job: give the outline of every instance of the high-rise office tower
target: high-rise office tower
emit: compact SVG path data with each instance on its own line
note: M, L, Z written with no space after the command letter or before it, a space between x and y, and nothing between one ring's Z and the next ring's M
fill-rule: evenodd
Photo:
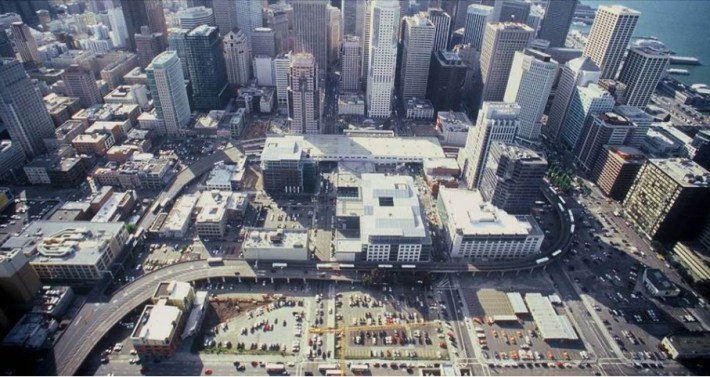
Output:
M458 161L462 172L462 178L468 189L478 188L483 175L491 143L495 141L501 141L513 144L519 123L520 106L514 103L496 102L484 102L479 112L476 124L468 133L465 147L459 151Z
M15 53L12 46L10 39L5 30L0 30L0 57L9 58L15 58Z
M574 152L578 166L585 171L590 172L594 167L598 159L602 152L604 145L626 145L627 138L631 130L636 127L635 124L620 114L613 112L602 112L604 113L591 114L585 123L584 129Z
M452 21L451 30L457 30L465 27L468 7L473 4L492 5L487 3L487 1L475 0L440 0L439 6L452 17Z
M12 24L11 30L13 39L17 50L23 63L31 62L40 63L41 61L37 44L30 31L30 27L21 22L16 22Z
M565 47L566 38L573 20L575 10L579 0L565 0L563 1L548 1L546 5L544 16L538 34L538 38L550 41L550 47Z
M592 171L591 177L604 194L616 200L621 201L625 198L637 174L647 159L644 154L636 148L627 146L605 145L602 150Z
M616 105L614 108L614 112L624 117L634 124L636 126L630 130L624 143L624 145L640 148L644 142L649 129L654 121L654 117L637 107L628 105Z
M429 79L426 98L430 100L436 111L457 111L461 102L467 69L466 65L457 52L440 50L433 53L433 57L430 66Z
M559 138L569 149L574 150L580 139L586 123L591 114L613 111L615 100L611 95L596 84L589 84L585 87L576 87L571 99L566 116L559 132Z
M236 20L237 26L249 37L250 37L255 28L263 27L262 0L241 0L237 2L236 13L237 11Z
M162 33L152 33L148 26L145 25L141 27L141 33L134 36L136 48L136 52L138 56L141 67L145 68L149 64L151 63L153 59L165 50L167 46L163 41L167 41L163 37Z
M364 19L367 5L367 0L342 0L341 5L342 15L343 19L342 24L343 29L342 31L343 35L353 35L362 39L364 37L363 30L365 23Z
M176 136L181 134L183 129L187 126L190 120L190 108L185 79L179 57L175 51L166 51L157 56L149 65L145 70L150 91L158 118L164 120L166 134L170 136Z
M369 46L367 70L367 95L368 116L375 118L386 118L391 116L397 58L397 32L400 18L399 14L400 10L398 2L382 0L373 0L369 9L370 16Z
M71 97L78 97L82 107L87 108L96 104L103 103L103 98L98 87L96 80L92 72L78 65L72 65L65 69L62 75L66 90L66 94Z
M635 47L629 49L618 79L620 81L626 85L625 100L623 103L641 108L645 108L654 92L659 81L666 74L666 70L669 64L669 55L647 47Z
M290 43L289 22L287 13L278 9L267 8L266 13L265 22L266 26L270 28L274 31L277 54L287 53L290 49Z
M466 17L465 21L463 43L466 44L471 44L473 48L480 52L482 45L487 23L490 22L494 9L493 7L479 4L470 4L466 11Z
M365 13L363 29L363 37L361 40L363 46L362 51L362 66L361 71L364 78L363 82L366 88L367 83L367 79L369 74L369 64L370 60L369 56L370 52L371 32L372 14L372 10L373 0L366 0Z
M542 22L544 15L544 10L541 6L537 5L532 5L531 9L527 19L525 23L538 33Z
M188 81L189 79L189 71L187 65L187 58L186 49L185 45L186 37L190 30L186 29L174 28L169 29L168 42L168 50L176 52L178 57L181 64L183 74Z
M290 54L280 54L272 61L274 76L274 82L276 86L277 100L278 108L280 113L288 115L289 107L289 84L290 66L291 58Z
M223 44L223 52L227 75L229 84L237 86L243 86L247 85L252 76L252 56L249 45L248 39L244 33L239 29L235 28L224 36L222 40Z
M600 79L601 72L596 64L588 57L580 57L569 61L562 67L558 84L554 99L550 109L546 126L546 133L551 140L556 140L560 135L561 127L566 118L569 106L577 87L585 87L591 83L595 83Z
M538 140L541 130L541 120L558 68L558 63L552 59L550 55L536 50L527 49L524 53L516 50L504 98L504 102L516 102L521 106L520 117L520 126L517 133L518 138L532 143Z
M521 52L527 48L534 35L534 31L529 26L519 23L489 23L486 27L480 58L480 74L474 94L478 96L474 101L474 108L478 108L480 103L486 101L502 101L504 97L507 83L516 50Z
M179 13L180 28L188 29L192 29L196 26L204 24L211 26L215 26L214 16L212 8L200 7L192 7L184 10Z
M671 159L649 159L639 172L623 203L627 219L639 227L651 238L661 241L691 240L698 236L702 229L710 208L710 203L707 199L710 195L710 173L693 161L685 159L675 158Z
M293 8L294 16L293 34L295 39L295 51L299 53L304 52L311 53L316 59L317 65L322 72L327 72L328 64L328 25L329 21L328 0L293 0L292 4Z
M225 60L223 56L222 42L217 28L205 25L201 25L191 30L187 35L185 44L192 87L193 104L196 110L206 111L223 109L229 97L229 88L225 66Z
M114 46L121 47L130 47L130 42L126 21L125 21L122 9L118 7L107 9L107 16L109 20L109 25L111 29L111 35Z
M321 113L321 97L319 83L317 62L313 55L308 53L298 53L292 55L290 70L291 112L289 117L291 118L291 132L296 133L317 134L322 132Z
M640 16L640 12L634 10L620 5L600 5L597 10L595 19L589 34L588 41L584 51L583 56L588 56L598 65L601 70L601 78L605 79L609 78L614 80L638 20Z
M491 145L480 186L481 196L487 201L511 214L530 214L535 201L539 198L541 185L546 174L548 165L547 161L533 150L520 146L499 141L493 141Z
M409 17L405 17L402 26L403 30L401 59L399 71L399 99L405 104L407 99L412 97L421 98L426 97L429 70L436 29L430 20L426 18L426 13L421 12Z
M334 64L338 61L342 27L341 23L342 19L341 12L338 8L328 5L329 22L328 25L328 57L330 63Z
M263 56L268 56L272 58L276 57L276 35L273 29L266 27L259 27L252 30L251 41L251 48L252 56L262 55Z
M218 27L220 34L224 36L236 27L237 27L237 9L238 1L232 0L212 0L212 7L215 20L215 25Z
M342 78L341 83L341 89L344 91L354 91L356 92L360 90L362 77L361 76L361 42L359 37L352 35L345 35L341 45L341 74Z
M186 0L186 4L188 8L193 7L197 7L202 6L208 8L212 8L213 4L213 0Z
M55 127L46 107L39 89L32 84L28 75L19 61L15 59L0 59L0 118L4 123L13 142L19 144L29 159L45 151L44 138L55 138Z
M0 14L10 13L14 13L20 16L22 21L30 25L37 27L41 25L38 12L40 10L48 10L52 13L54 13L54 7L51 6L49 0L4 0L0 2Z
M432 22L436 30L433 51L445 50L447 49L451 22L451 16L445 12L440 8L429 8L426 14L427 18Z
M531 3L520 0L499 0L495 2L495 21L500 22L509 22L526 23L530 10Z
M130 40L130 47L134 52L136 48L135 39L135 35L141 33L141 26L148 26L151 31L155 33L162 33L164 40L162 45L167 45L167 27L164 14L162 0L120 0L120 2L127 28L128 36Z

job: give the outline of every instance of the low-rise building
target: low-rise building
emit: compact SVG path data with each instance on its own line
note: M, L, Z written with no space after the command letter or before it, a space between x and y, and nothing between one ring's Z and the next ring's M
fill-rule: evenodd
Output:
M52 119L56 128L68 120L77 112L82 108L78 97L71 97L61 96L54 93L50 93L43 98L46 107Z
M91 284L103 278L116 258L121 252L128 239L128 233L123 222L99 223L84 221L72 222L36 221L31 223L19 236L14 236L7 239L0 248L4 250L16 249L31 257L30 264L43 283L52 283L65 282L71 284Z
M179 339L179 335L184 324L183 312L177 307L163 304L157 305L147 305L144 309L131 335L130 339L136 352L142 357L147 356L157 358L162 358L169 357L175 353Z
M142 112L140 106L133 104L109 103L111 104L103 104L95 105L86 109L81 110L72 115L72 119L84 121L88 127L97 121L114 122L122 122L129 121L129 125L134 125L138 123L138 119ZM122 126L127 133L131 128L126 128Z
M309 253L308 244L308 230L280 229L258 229L253 228L245 230L247 234L242 245L242 251L246 260L303 261L308 260Z
M247 113L257 113L268 114L273 112L276 107L276 100L275 89L271 87L250 87L246 88L241 88L238 97L235 102L236 108L244 108Z
M90 220L94 222L102 222L121 221L124 216L128 215L132 211L137 199L135 191L129 190L129 191L113 193L102 207L97 211L95 216Z
M203 184L201 185L201 189L206 190L213 190L230 191L239 189L245 173L246 165L246 158L242 158L238 164L226 164L223 162L217 163L209 173Z
M436 124L436 130L442 140L444 145L464 147L466 143L468 132L474 125L465 113L461 112L445 111L440 111L437 113Z
M60 318L72 304L75 297L73 289L68 286L58 286L46 285L41 288L33 300L33 306L30 312L56 318Z
M64 145L72 145L72 141L86 130L87 126L84 122L79 120L69 119L55 129L55 138L48 138L44 139L44 143L48 150L55 150Z
M195 207L198 211L195 223L195 227L198 235L202 237L211 238L222 238L226 235L227 224L231 219L242 219L248 203L248 199L246 195L230 191L225 191L211 190L202 192Z
M110 133L100 132L96 132L90 134L86 133L78 135L72 140L72 145L76 150L80 154L90 155L105 156L108 151L116 142L112 135Z
M133 85L121 85L117 87L104 97L104 102L110 104L114 103L123 104L132 104L140 106L143 111L150 109L149 96L149 91L145 85L135 84Z
M2 352L11 352L7 349L37 351L51 347L50 336L54 334L58 329L58 322L54 319L50 317L48 318L41 314L35 313L28 313L21 318L4 338L0 345L6 349Z
M365 99L363 95L359 94L340 94L338 98L338 115L346 115L365 116Z
M36 157L24 167L25 174L31 184L42 185L50 185L60 187L76 187L80 185L86 177L86 170L85 165L81 158L77 157L63 157L52 154L44 154Z
M710 358L710 332L706 331L701 332L683 333L674 334L664 337L659 346L666 351L673 360L700 360Z
M698 287L707 289L710 285L710 258L702 245L698 243L677 242L673 250L673 258L680 266L687 277Z
M246 109L240 108L235 111L232 115L229 123L231 135L232 138L239 138L244 130L246 123Z
M193 212L199 198L199 195L184 195L178 198L169 213L161 229L161 234L166 237L176 238L180 238L184 237L190 224L193 219Z
M474 262L502 262L529 257L538 255L544 238L544 234L532 216L514 216L484 201L479 192L461 189L451 189L442 187L439 192L437 207L444 231L444 239L449 253L452 259Z
M651 295L658 297L674 297L679 295L680 291L676 285L666 277L662 271L658 269L646 268L643 273L643 284Z
M152 158L147 160L139 160L133 159L121 164L113 162L109 162L106 166L95 169L92 175L96 182L104 186L110 186L119 187L125 190L132 189L159 190L165 187L173 178L176 174L175 165L175 161L171 159L157 158Z
M434 118L434 114L435 110L433 104L428 100L423 98L419 98L411 97L404 100L406 112L406 118L409 119L430 120Z

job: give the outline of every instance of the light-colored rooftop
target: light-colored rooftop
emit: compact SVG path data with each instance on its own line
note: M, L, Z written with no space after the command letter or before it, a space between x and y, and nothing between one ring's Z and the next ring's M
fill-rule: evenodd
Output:
M648 161L663 171L681 186L688 187L706 187L710 186L710 172L709 172L697 163L691 160L683 158L672 158L668 159L651 159Z
M419 200L416 193L413 179L409 176L387 176L383 174L363 174L361 188L362 192L363 214L360 218L361 239L368 240L370 236L427 237L426 229Z
M609 5L600 5L597 11L603 10L614 14L621 15L625 15L640 16L641 14L640 12L625 6L614 4Z
M444 111L439 111L437 115L437 125L442 127L442 131L453 132L467 132L469 128L475 126L464 112Z
M302 230L267 229L248 229L248 235L243 242L243 248L258 248L271 249L275 248L290 249L301 249L307 247L308 239L308 230Z
M474 191L441 187L439 194L449 218L451 228L459 230L465 235L526 235L539 230L536 224L532 224L528 218L515 216L484 201L479 191Z
M182 195L176 202L167 217L162 229L164 231L181 231L185 222L190 220L192 212L196 205L199 197L198 195Z
M153 296L154 299L166 298L172 301L181 301L191 296L192 287L189 283L185 282L177 281L165 281L160 283L159 283Z
M549 299L543 296L539 293L527 293L525 296L525 301L535 322L539 329L541 337L546 340L549 339L563 339L576 340L578 337L567 316L557 314Z
M177 307L165 305L148 305L145 308L131 337L146 341L158 341L162 342L167 339L171 339L179 321L182 314L181 310Z

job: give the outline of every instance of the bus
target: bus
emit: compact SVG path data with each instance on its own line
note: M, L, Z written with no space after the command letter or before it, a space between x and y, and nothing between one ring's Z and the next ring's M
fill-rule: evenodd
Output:
M208 265L212 266L223 265L223 258L221 257L211 257L207 259L207 261Z
M332 370L328 370L325 372L325 376L344 376L343 372L339 369L330 369Z
M336 371L340 372L340 367L336 364L319 364L318 367L319 372L323 374L324 373L331 370L338 370Z
M278 363L268 363L270 364L266 364L266 372L271 375L283 375L286 371L284 364Z

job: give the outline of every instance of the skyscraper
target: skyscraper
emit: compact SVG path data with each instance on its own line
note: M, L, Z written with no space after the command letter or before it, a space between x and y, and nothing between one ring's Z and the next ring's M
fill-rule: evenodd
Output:
M31 62L40 63L41 61L37 44L30 31L30 28L25 24L21 22L14 22L11 27L12 35L17 50L23 63Z
M29 159L41 153L46 149L42 139L55 137L55 128L52 120L44 103L40 92L31 82L21 63L15 59L0 59L0 118L4 123L13 142L19 144Z
M596 84L589 84L585 87L576 87L568 107L567 114L561 127L559 133L561 141L566 144L569 149L574 150L580 139L586 123L590 115L598 113L612 111L614 107L615 101L611 95Z
M517 137L526 141L533 142L538 140L541 129L541 119L554 81L557 74L558 63L552 59L550 55L528 48L524 53L516 50L504 98L504 102L516 102L521 106L520 117L520 126L517 133Z
M560 135L561 126L564 122L568 112L569 106L577 87L585 87L591 83L595 83L599 80L601 73L596 64L588 57L580 57L569 61L563 65L554 99L550 109L546 126L546 133L552 140L556 140Z
M329 62L334 64L338 61L340 44L341 39L342 19L340 10L338 8L328 5L327 9L329 17L328 28L328 33L327 37L328 41L328 54Z
M495 141L501 141L513 144L519 123L520 106L514 103L496 102L484 102L479 112L476 124L468 133L465 147L459 151L459 163L462 173L462 178L468 189L478 188L483 175L491 143Z
M541 185L546 174L548 165L546 160L534 151L524 147L495 140L491 145L480 186L481 196L487 201L511 214L530 214L532 207L539 197Z
M54 7L50 6L50 0L4 0L0 2L0 14L11 13L17 13L25 23L37 27L41 24L38 12L41 10L48 10L54 13Z
M273 29L266 27L259 27L252 30L251 41L251 55L255 56L259 55L272 57L273 59L276 55L276 35Z
M180 27L184 29L191 29L199 25L203 24L211 26L215 26L213 10L202 6L200 7L194 7L188 8L184 10L179 13Z
M5 30L0 30L0 57L11 58L15 58L15 53L12 46L10 39Z
M583 56L588 56L600 67L602 79L614 79L616 75L624 54L635 29L636 24L640 16L640 12L634 10L620 5L599 5L594 22L590 31L587 44L584 50Z
M127 25L124 17L122 9L119 7L115 7L107 10L107 16L109 20L109 25L111 29L111 34L112 40L115 46L120 47L130 47L130 39L128 33Z
M296 133L317 134L322 132L321 115L321 97L319 83L317 62L312 54L306 53L299 53L292 55L290 70L291 104L291 132Z
M430 66L429 79L426 98L430 100L436 111L443 111L458 110L461 101L467 68L464 62L459 55L455 52L440 50L433 53L433 57Z
M168 50L176 52L182 67L183 74L187 80L190 80L189 75L189 71L187 65L187 57L185 43L187 34L190 30L186 29L174 28L169 29L168 42Z
M293 0L292 4L294 13L294 20L293 33L295 40L295 51L299 53L304 52L311 53L316 59L317 65L322 72L327 72L328 64L328 30L329 12L327 8L328 0Z
M512 65L515 52L525 50L534 36L534 31L529 26L519 23L487 23L480 58L480 78L474 94L478 96L474 103L474 108L478 108L480 103L486 101L502 101L504 97L508 79Z
M370 16L369 47L367 70L367 96L368 116L375 118L386 118L391 116L391 109L395 80L395 75L397 59L397 32L400 19L399 15L400 9L398 3L393 1L373 0L370 5L369 12Z
M226 71L229 83L236 86L243 86L248 83L252 76L252 56L249 45L248 39L244 33L242 33L240 29L236 28L223 36L223 49L224 59L226 67Z
M669 61L669 55L647 47L634 47L629 50L620 73L618 80L626 85L625 98L625 104L642 108L646 107L661 78L665 76Z
M447 49L451 22L451 16L445 12L440 8L431 8L426 12L427 17L436 28L433 51L445 50Z
M186 86L185 79L179 57L175 51L166 51L157 56L149 65L145 70L148 82L148 86L150 90L157 116L165 122L165 131L167 135L172 136L180 135L182 130L187 126L190 120L190 109Z
M103 98L98 87L96 80L92 72L78 65L72 65L65 69L62 75L66 90L66 94L71 97L78 97L82 107L87 108L97 104L103 103Z
M291 58L290 54L279 54L273 61L274 82L276 86L278 109L279 107L279 113L288 115L289 109L289 84L290 66Z
M341 45L341 72L342 78L341 85L341 89L345 91L360 91L362 77L360 69L361 67L361 42L359 37L352 35L345 35Z
M343 20L342 24L343 28L343 35L353 35L357 36L361 39L364 37L363 30L365 23L364 19L367 5L367 0L342 0L341 7Z
M212 7L215 20L215 24L218 28L221 35L225 35L236 27L237 27L237 1L233 0L212 0Z
M262 5L261 0L237 0L236 13L236 26L249 38L250 38L255 28L259 28L263 26Z
M490 6L477 4L472 4L467 7L465 22L463 44L471 44L473 48L480 52L482 45L487 23L491 20L494 8Z
M289 22L287 13L276 9L268 8L266 14L266 18L265 22L267 27L271 28L274 31L275 35L276 48L277 54L287 53L290 49L290 43Z
M597 161L603 150L604 145L626 145L627 138L631 130L635 127L634 123L630 121L620 114L611 111L595 114L591 114L585 123L585 126L576 147L574 152L576 161L579 167L589 173L595 166Z
M399 99L403 102L412 97L422 98L426 96L429 70L436 29L430 20L426 18L426 13L421 12L409 17L405 17L402 23L403 32L399 83Z
M136 48L136 52L138 56L141 67L145 68L158 55L165 50L167 46L164 42L166 41L161 33L152 33L148 26L145 25L141 27L141 33L134 36Z
M120 0L120 2L127 28L128 36L130 40L130 47L134 52L136 48L135 39L135 35L141 33L141 27L145 25L154 33L162 33L164 40L162 45L167 45L167 27L164 14L162 0Z
M205 25L201 25L191 30L187 35L185 44L192 86L193 104L196 110L206 111L223 109L229 97L229 89L222 48L222 42L217 28Z
M550 41L550 47L565 47L566 38L573 20L575 10L579 0L565 0L563 1L548 1L546 5L544 16L538 34L538 38Z
M365 13L363 29L363 38L361 38L361 42L363 46L362 51L362 66L361 71L364 78L363 82L366 87L369 73L369 64L370 60L369 56L370 52L371 32L372 16L372 10L373 0L366 0Z
M507 22L526 23L530 10L531 3L520 0L499 0L495 2L496 14L495 22Z

